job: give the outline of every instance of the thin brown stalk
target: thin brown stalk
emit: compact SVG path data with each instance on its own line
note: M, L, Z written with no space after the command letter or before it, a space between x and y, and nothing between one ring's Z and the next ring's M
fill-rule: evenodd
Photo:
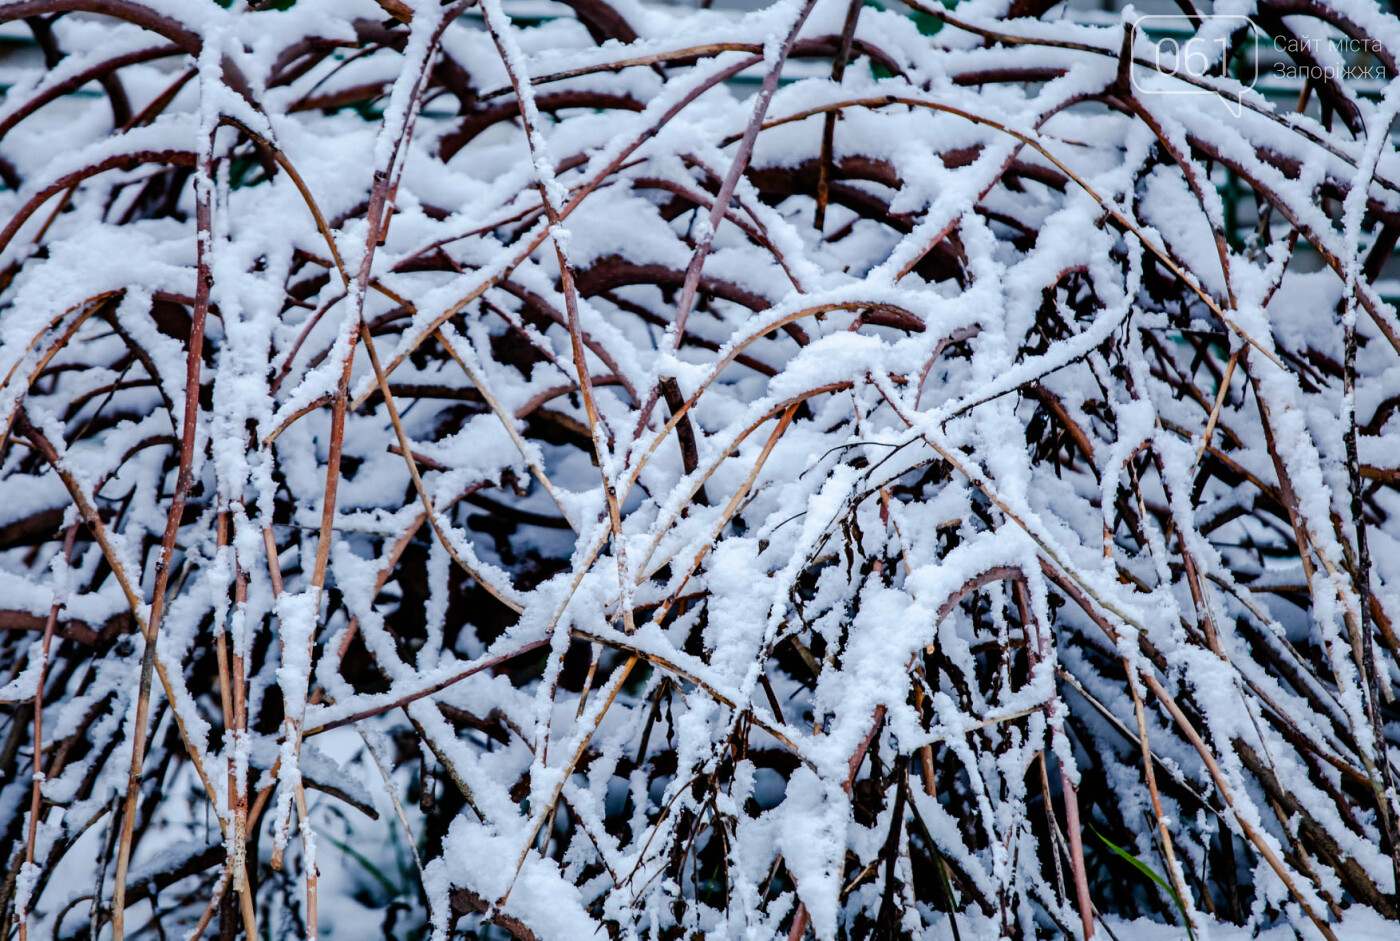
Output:
M521 117L536 174L542 206L546 215L560 273L575 370L579 389L587 417L597 464L601 476L621 591L621 607L624 624L629 634L635 630L631 600L631 591L618 495L612 467L611 452L604 435L604 430L596 405L579 316L575 276L562 239L566 238L562 215L551 191L557 184L547 155L538 151L538 132L530 118L533 107L533 91L517 72L519 65L511 51L515 43L505 35L511 24L497 22L495 10L483 4L483 15L517 96L527 107L522 108Z
M229 870L226 866L221 875L200 918L187 937L185 941L198 941L220 907L231 879Z
M1202 458L1210 444L1224 403L1229 394L1230 383L1239 359L1240 351L1236 350L1231 354L1204 429L1201 436L1201 443L1198 449L1191 470L1186 477L1194 478Z
M361 321L359 328L360 339L364 345L384 398L386 408L414 487L422 503L428 523L442 546L456 565L470 575L500 602L515 611L522 610L519 601L505 592L490 579L460 557L451 539L445 531L423 482L398 410L367 326Z
M1169 878L1177 896L1187 908L1186 918L1190 918L1195 908L1182 880L1181 869L1177 859L1166 816L1163 811L1154 769L1154 762L1148 736L1144 705L1134 680L1131 664L1123 660L1125 671L1129 679L1128 686L1133 699L1138 731L1138 738L1143 758L1144 777L1149 791Z
M816 0L806 0L793 22L783 42L770 63L755 101L754 108L722 184L713 202L710 213L693 249L673 321L668 331L672 348L679 349L683 341L687 321L694 305L703 267L715 236L727 211L740 177L747 168L755 145L788 55ZM660 395L659 384L653 387L641 411L634 435L640 435L642 429L646 428Z
M835 127L839 114L833 111L827 113L824 119L818 178L815 215L813 225L818 232L824 232L833 156ZM861 9L864 5L863 0L850 0L837 54L833 62L831 77L833 83L840 84L843 79Z
M34 866L38 824L41 814L41 790L45 777L42 767L43 716L45 675L55 626L63 601L56 599L50 610L45 626L39 654L40 658L33 708L33 761L30 814L24 858L25 865ZM70 526L64 541L63 556L66 565L71 559L77 527ZM15 911L20 941L27 941L27 912Z
M1075 890L1076 908L1080 916L1083 935L1086 940L1093 937L1095 931L1094 910L1089 893L1087 871L1084 856L1079 806L1076 786L1062 760L1060 766L1060 779L1071 862L1071 875ZM1040 663L1050 663L1053 657L1053 643L1046 628L1032 613L1022 577L1013 582L1013 589L1023 628L1027 635L1027 649L1033 669ZM1047 721L1052 735L1059 739L1064 737L1063 717L1064 706L1057 690L1045 707Z
M546 818L552 815L566 784L617 695L639 658L635 653L615 670L607 685L600 693L603 697L603 702L585 734L580 739L574 753L563 768L543 813L536 813L530 826L527 840L516 864L511 882L502 897L496 902L497 907L505 904Z
M200 383L205 331L212 284L212 162L207 158L200 163L196 186L196 212L198 233L196 292L186 355L185 407L181 425L181 443L177 477L157 565L149 618L145 631L145 643L133 736L132 757L123 816L123 831L118 845L112 919L113 941L122 941L124 934L124 917L127 873L130 859L143 764L151 682L173 553L192 480L200 405Z
M712 529L710 538L704 541L692 560L682 580L670 597L658 608L652 620L655 625L661 625L690 578L699 568L701 562L719 535L738 509L778 441L787 429L800 403L794 403L786 408L744 482L734 493Z

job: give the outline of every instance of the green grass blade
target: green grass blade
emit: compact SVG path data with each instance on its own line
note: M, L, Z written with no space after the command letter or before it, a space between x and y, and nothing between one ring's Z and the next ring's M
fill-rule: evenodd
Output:
M1173 886L1153 869L1136 857L1103 836L1090 824L1090 829L1112 851L1125 860L1167 892L1177 907L1187 931L1190 941L1195 941L1194 931L1190 920L1185 909L1183 901Z

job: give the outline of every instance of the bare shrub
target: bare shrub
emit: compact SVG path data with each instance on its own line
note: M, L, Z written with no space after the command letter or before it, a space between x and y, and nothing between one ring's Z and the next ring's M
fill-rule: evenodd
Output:
M25 0L0 4L8 36L32 36L0 111L0 668L0 822L6 931L64 938L204 932L351 937L478 932L526 939L1085 936L1145 916L1191 931L1214 921L1350 937L1396 915L1396 506L1400 325L1383 282L1400 227L1400 162L1391 143L1400 21L1370 0L1258 0L1248 29L1199 24L1211 53L1249 49L1257 29L1312 77L1284 104L1218 74L1163 76L1149 40L1105 18L1080 26L1040 0L885 10L853 0L786 0L749 14L572 0L533 20L495 0L318 0L221 6L199 0Z

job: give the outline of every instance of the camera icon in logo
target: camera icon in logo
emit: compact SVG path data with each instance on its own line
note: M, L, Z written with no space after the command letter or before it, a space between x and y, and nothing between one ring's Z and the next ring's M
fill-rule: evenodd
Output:
M1261 29L1247 16L1226 14L1178 15L1143 15L1130 24L1132 59L1129 69L1133 92L1140 95L1191 95L1218 97L1236 118L1242 113L1244 91L1254 87L1260 75L1260 48L1268 41Z

